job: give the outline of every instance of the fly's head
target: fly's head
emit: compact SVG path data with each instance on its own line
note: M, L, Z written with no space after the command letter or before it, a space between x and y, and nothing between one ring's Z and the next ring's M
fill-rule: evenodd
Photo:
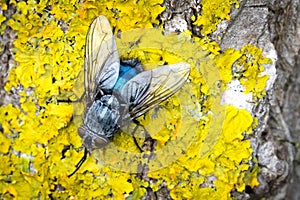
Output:
M79 135L82 139L84 145L88 150L90 152L96 149L99 149L104 147L109 143L109 139L103 135L99 135L94 133L90 130L84 125L83 125L78 128L78 133Z

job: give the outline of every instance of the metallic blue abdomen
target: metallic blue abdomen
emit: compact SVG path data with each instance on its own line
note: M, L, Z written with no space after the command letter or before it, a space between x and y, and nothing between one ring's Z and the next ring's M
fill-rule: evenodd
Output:
M120 94L123 87L126 83L129 80L138 74L139 72L136 68L128 64L123 63L119 65L121 66L120 67L119 76L116 83L115 84L113 88L114 92L118 92Z

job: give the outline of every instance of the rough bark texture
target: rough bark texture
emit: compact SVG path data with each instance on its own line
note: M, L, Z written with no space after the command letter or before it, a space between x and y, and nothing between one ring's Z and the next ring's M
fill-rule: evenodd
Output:
M300 0L276 0L270 2L269 6L270 14L270 21L269 25L271 34L271 39L274 44L278 54L277 70L278 76L274 93L275 94L274 103L271 108L270 117L265 134L265 139L276 141L277 154L287 161L289 163L288 170L288 178L286 182L280 181L274 182L279 185L271 184L279 189L272 199L300 199L300 153L299 149L300 135L299 133L300 129L300 73Z
M15 40L16 36L15 32L9 27L7 26L4 32L4 34L0 35L0 42L2 50L2 52L0 52L0 106L5 105L9 103L11 103L15 105L18 105L18 96L15 94L8 94L4 89L5 84L7 81L8 76L10 69L14 66L15 66L14 60L14 56L12 51L13 45L13 41ZM14 5L10 3L7 10L3 11L4 10L0 10L1 13L5 16L7 20L11 18L11 17L15 12L16 10Z

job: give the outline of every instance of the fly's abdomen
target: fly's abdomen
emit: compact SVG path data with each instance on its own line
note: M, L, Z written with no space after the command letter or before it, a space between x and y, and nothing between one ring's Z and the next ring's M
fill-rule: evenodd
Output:
M130 60L128 61L122 61L124 62L120 64L119 76L113 88L114 91L119 93L120 95L122 90L122 89L126 82L135 76L142 71L142 69L139 62L135 60Z
M105 95L99 100L94 101L92 105L88 110L85 117L84 123L87 128L95 134L101 136L110 137L114 134L113 133L117 131L118 127L117 122L120 116L119 111L119 103L117 99L113 96L109 95Z

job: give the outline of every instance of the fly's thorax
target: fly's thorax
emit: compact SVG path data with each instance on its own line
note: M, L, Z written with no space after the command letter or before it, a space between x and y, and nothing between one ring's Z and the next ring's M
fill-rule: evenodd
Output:
M111 95L104 95L100 98L101 99L96 101L101 101L99 102L103 103L103 105L108 107L109 108L113 110L118 110L120 105L119 106L119 102L118 100L115 96Z
M109 142L108 138L110 137L119 129L118 124L118 119L120 118L119 107L119 102L115 96L109 95L104 95L98 100L94 101L90 107L86 111L86 112L83 124L78 130L79 134L83 140L85 146L89 149L100 148Z

